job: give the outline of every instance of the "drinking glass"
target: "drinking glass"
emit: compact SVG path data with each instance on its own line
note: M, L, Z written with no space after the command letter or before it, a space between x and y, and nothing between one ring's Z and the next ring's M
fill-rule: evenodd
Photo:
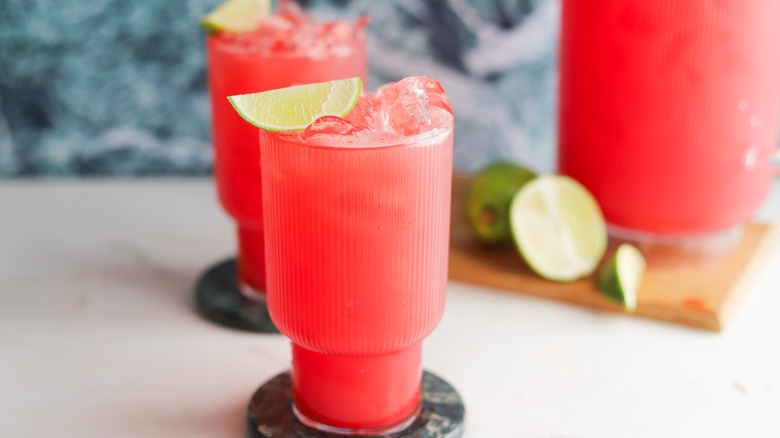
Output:
M218 323L243 329L264 332L276 331L265 308L266 275L265 266L263 212L260 156L257 144L257 128L247 123L234 111L226 97L232 95L258 92L300 84L318 82L361 76L365 79L367 70L365 24L363 20L356 23L343 21L315 22L292 2L286 2L267 23L253 33L236 35L224 32L210 35L207 41L208 74L212 113L212 124L215 159L215 178L218 195L222 206L235 222L238 247L236 261L223 262L210 270L196 285L196 301L202 314Z
M406 428L418 418L422 403L421 341L436 327L444 309L447 281L451 192L453 129L452 118L449 114L446 128L379 144L380 136L345 135L342 140L320 142L291 135L260 132L260 153L263 163L262 185L265 216L268 296L269 310L279 330L292 340L292 409L299 422L319 431L346 434L373 435L393 433Z

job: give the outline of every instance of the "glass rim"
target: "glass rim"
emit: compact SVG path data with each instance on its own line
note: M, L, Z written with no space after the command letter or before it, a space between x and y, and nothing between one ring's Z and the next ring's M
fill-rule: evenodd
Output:
M301 131L291 132L273 132L260 129L259 138L267 137L279 141L279 140L297 147L315 149L335 150L344 151L360 151L383 150L410 147L423 147L435 144L442 143L449 136L454 136L454 117L453 122L446 127L442 128L438 128L411 136L405 136L398 140L394 140L377 144L377 142L366 142L366 145L354 145L342 146L317 142L306 142L298 140L295 136ZM343 137L355 138L355 136L344 135ZM340 136L335 133L334 136Z
M260 50L240 48L238 45L226 40L225 35L233 35L225 32L212 33L207 36L208 46L214 46L214 49L233 56L250 59L253 58L260 58L273 61L306 60L321 61L335 59L343 59L352 57L364 52L368 41L365 31L361 29L354 39L344 41L329 47L316 57L297 50L289 52L278 52L264 48ZM334 49L345 48L342 53L334 53ZM337 49L336 52L342 52Z

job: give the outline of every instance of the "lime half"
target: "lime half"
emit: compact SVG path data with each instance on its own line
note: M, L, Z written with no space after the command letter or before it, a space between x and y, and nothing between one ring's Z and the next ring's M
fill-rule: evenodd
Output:
M621 244L613 255L600 272L598 280L598 288L605 297L622 306L624 310L631 312L635 310L637 301L636 293L645 269L646 263L644 258L640 251L630 244Z
M362 88L362 83L360 77L320 83L301 85L252 94L230 96L228 99L236 110L246 121L266 131L289 132L302 130L318 118L327 115L343 117L349 113L356 104Z
M601 259L606 248L607 238L605 222L600 209L592 195L578 182L568 177L555 175L541 175L527 184L514 196L510 209L510 220L513 237L520 254L533 270L546 279L563 282L572 281L592 273Z
M266 20L271 16L271 4L270 0L228 0L219 6L202 19L201 24L209 33L225 32L236 33L243 33L250 32L256 29Z

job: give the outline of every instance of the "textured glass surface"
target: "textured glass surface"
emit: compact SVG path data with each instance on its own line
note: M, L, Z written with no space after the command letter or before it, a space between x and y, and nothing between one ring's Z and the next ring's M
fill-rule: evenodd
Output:
M227 100L228 96L269 90L303 83L318 82L367 75L365 37L362 32L352 33L339 42L338 47L342 49L338 54L321 53L317 59L246 49L253 43L261 42L281 33L275 29L262 35L252 34L237 40L229 35L220 34L209 36L206 46L213 140L215 153L214 172L217 189L222 206L238 224L239 251L238 256L239 275L245 290L261 291L265 290L262 200L260 196L261 174L258 129L245 121ZM314 37L312 29L303 30L296 28L300 37Z
M263 164L263 191L267 240L267 268L270 311L277 326L296 344L321 353L349 355L371 355L396 351L416 343L432 331L440 319L444 306L447 277L452 161L452 129L434 137L421 134L422 140L403 145L359 149L355 148L321 147L290 143L284 136L261 134L261 156Z

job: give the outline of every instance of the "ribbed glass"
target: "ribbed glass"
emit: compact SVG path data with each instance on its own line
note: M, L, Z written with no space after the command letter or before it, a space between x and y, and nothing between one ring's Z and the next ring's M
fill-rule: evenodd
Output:
M211 101L213 138L215 157L215 178L220 201L225 210L238 222L240 249L238 257L242 282L259 292L265 289L265 275L262 254L263 213L261 198L261 171L257 139L257 128L242 119L227 100L230 95L253 93L300 84L326 81L359 76L365 78L367 68L365 39L360 33L356 37L350 49L337 56L326 56L315 58L265 54L237 47L229 35L213 34L208 37L206 48L208 63L208 77ZM260 247L256 248L256 242L260 242Z
M290 136L261 133L260 144L263 169L263 198L265 214L268 297L269 310L278 328L298 346L320 353L353 356L379 355L398 351L417 343L430 333L440 320L444 307L447 278L452 166L452 129L435 136L421 136L412 143L388 146L349 148L308 145L292 141Z

